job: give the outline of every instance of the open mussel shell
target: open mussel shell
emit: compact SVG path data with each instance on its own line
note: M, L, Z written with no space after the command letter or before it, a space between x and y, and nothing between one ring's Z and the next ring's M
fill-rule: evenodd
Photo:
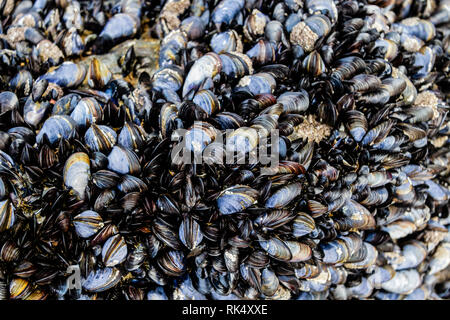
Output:
M221 192L217 199L217 205L220 213L226 215L244 211L249 207L256 203L259 193L258 191L247 186L243 185L237 185L226 189Z
M118 234L109 238L104 244L102 250L102 259L106 267L112 267L123 262L126 258L128 253L127 246L124 237Z
M91 271L87 277L82 284L83 289L90 292L102 292L110 289L116 286L119 282L121 278L121 272L116 268L107 267L105 268Z
M73 222L75 229L76 233L82 238L89 238L96 234L99 230L103 228L104 224L102 219L100 215L96 212L91 210L88 210L81 213L73 218Z
M130 175L140 174L141 168L137 155L132 151L123 147L119 146L114 146L112 150L108 156L108 169L120 174L132 174Z
M77 195L82 199L84 199L86 195L86 188L88 184L90 177L90 163L89 156L85 153L79 152L71 155L67 160L65 164L63 172L64 182L65 186L74 190Z
M92 151L97 152L106 152L112 149L116 142L117 136L116 132L108 126L102 125L96 125L94 122L85 133L85 143Z

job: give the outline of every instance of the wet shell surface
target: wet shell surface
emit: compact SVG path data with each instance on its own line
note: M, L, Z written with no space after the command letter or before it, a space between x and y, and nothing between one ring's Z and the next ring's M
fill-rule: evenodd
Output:
M450 32L450 8L448 0L405 1L311 0L258 1L254 0L169 0L158 3L140 0L91 1L4 1L0 2L0 300L209 300L383 300L450 300L450 185ZM70 270L79 270L81 288L69 289ZM348 309L348 316L361 316Z

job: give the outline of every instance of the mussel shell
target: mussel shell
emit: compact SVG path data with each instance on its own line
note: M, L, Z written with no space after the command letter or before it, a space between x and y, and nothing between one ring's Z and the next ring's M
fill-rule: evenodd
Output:
M86 132L84 137L86 145L94 152L106 152L112 149L116 142L117 136L116 132L108 126L102 125L97 125L93 123Z
M102 259L106 267L112 267L123 262L126 258L128 253L127 246L124 238L120 234L116 234L108 239L104 244L102 250Z
M110 289L114 287L118 284L121 279L121 275L120 271L116 268L107 267L105 268L91 271L87 278L82 282L82 288L90 292L102 292Z
M218 29L220 29L222 25L229 25L233 21L236 16L244 7L245 1L243 0L221 0L218 4L214 9L211 15L211 20Z
M263 250L267 252L269 255L275 259L283 261L290 261L293 257L292 253L288 245L283 241L277 238L272 238L268 240L261 240L260 239L259 244Z
M254 73L256 74L246 76L242 78L238 83L237 88L241 89L248 89L253 95L260 94L272 94L276 87L276 80L271 74L267 73Z
M24 300L30 296L32 292L32 286L30 282L24 279L18 278L13 278L10 283L9 288L10 299L13 299Z
M398 271L393 278L381 284L381 287L385 290L393 293L404 294L408 294L414 291L418 287L419 287L422 281L420 276L416 269L410 269L408 270Z
M287 114L296 113L300 113L307 110L309 106L309 94L304 90L296 92L286 92L282 94L277 98L277 102L283 106L283 112Z
M71 114L73 110L81 99L79 95L74 93L70 93L57 100L52 109L52 115L69 115Z
M90 163L89 156L85 153L79 152L71 155L67 160L64 167L63 174L65 187L72 188L81 199L84 199L86 195L86 188L88 184L90 177Z
M9 91L5 91L0 93L0 109L1 113L8 112L6 111L17 109L19 106L19 102L18 98L15 93Z
M36 141L39 143L42 143L44 135L46 135L50 143L53 144L61 138L68 139L73 133L76 129L76 124L73 119L68 116L62 115L54 115L49 118L44 122L43 126L36 137Z
M193 95L199 88L202 83L208 78L213 78L221 71L222 67L222 63L220 57L215 53L209 52L203 56L194 63L185 79L182 92L182 97L187 97L189 93L189 95Z
M214 127L210 123L197 121L186 131L183 142L184 141L186 149L191 152L194 152L194 154L201 154L209 144L210 144L219 136L220 132Z
M349 249L344 240L338 239L333 241L325 243L320 243L319 246L322 251L324 255L322 259L323 263L332 264L341 263L345 261L349 257L350 253L349 254Z
M179 230L179 237L181 241L188 249L193 250L202 242L203 238L203 234L200 229L200 225L191 217L186 217L180 225Z
M33 83L33 79L31 73L27 70L20 70L9 82L9 86L13 92L14 92L20 96L26 96L30 95L32 89Z
M37 268L32 262L25 260L21 262L20 263L14 270L14 275L15 275L22 278L26 278L31 277L37 270Z
M348 269L363 269L368 268L373 265L374 265L376 261L378 256L378 252L376 248L369 243L363 241L363 244L359 250L352 255L344 265ZM362 254L363 259L361 259L361 252Z
M244 211L249 207L256 203L258 195L259 195L258 191L247 186L243 185L237 185L226 189L222 191L217 199L217 205L220 213L226 215Z
M95 88L100 89L104 88L111 79L112 77L112 73L105 64L100 60L96 58L93 58L89 66L87 77L88 79L88 83L91 88Z
M91 210L88 210L81 213L73 218L73 222L75 229L76 233L82 238L89 238L97 233L101 229L103 228L104 224L102 219L100 215L96 212Z
M293 221L293 235L298 238L304 236L313 232L316 228L315 222L313 218L309 215L305 213L301 212L299 212Z
M302 187L300 183L293 183L288 185L281 188L273 193L267 200L265 204L265 208L279 209L284 208L289 205L289 203L299 195L301 194Z
M219 55L222 63L222 67L221 70L223 74L232 79L238 79L243 76L248 75L253 73L253 66L252 61L247 55L234 51L232 52L227 52Z
M92 181L98 188L103 189L107 189L112 188L116 186L120 180L120 176L116 173L108 170L99 170L92 175Z
M54 83L62 87L70 88L72 87L76 87L84 81L87 71L85 66L81 64L76 64L72 62L64 62L59 66L55 69L43 75L36 80L37 81L44 79L50 83Z
M28 124L33 127L37 127L45 115L50 106L49 102L34 102L32 98L30 96L25 103L23 112L24 114L24 121Z
M137 192L143 192L147 190L147 184L139 178L136 177L131 175L124 175L122 179L118 185L117 184L117 189L122 192L124 193Z
M195 95L193 99L193 102L197 105L204 111L205 111L208 116L210 116L220 110L220 103L218 99L212 91L208 90L199 90Z
M157 263L163 272L170 276L178 277L182 275L185 271L186 265L185 267L184 257L183 253L179 251L168 251L162 255L158 258Z
M138 157L133 151L127 149L120 146L114 146L108 157L108 169L121 174L127 174L136 175L140 173L141 169Z
M90 124L98 122L102 119L103 115L102 109L100 105L95 98L87 97L89 98L82 98L78 103L70 115L70 116L75 122L79 127L84 128L88 127Z
M5 200L0 202L0 232L2 232L9 229L14 225L15 221L15 209L13 205L8 198Z
M279 281L277 276L273 271L268 268L264 268L261 273L261 292L266 296L270 297L274 295L277 290L279 286Z
M118 139L118 144L123 147L127 148L131 150L138 150L144 145L145 139L145 131L139 126L135 124L130 122L126 122L119 134Z
M16 243L12 241L6 241L3 245L0 250L0 260L6 262L14 262L18 260L19 260L20 254L20 250Z
M220 54L227 52L242 52L243 48L243 45L239 35L235 30L228 30L221 33L215 33L211 39L210 44L211 48L215 53Z
M192 16L187 18L182 21L180 27L187 35L190 40L195 40L202 37L204 33L205 29L205 26L203 21L200 17Z

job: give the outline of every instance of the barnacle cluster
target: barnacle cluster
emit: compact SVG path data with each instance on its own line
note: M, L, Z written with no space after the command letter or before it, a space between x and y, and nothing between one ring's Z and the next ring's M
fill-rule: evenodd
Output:
M302 0L168 0L156 1L134 0L0 0L0 299L133 299L447 299L450 295L449 139L450 5L449 0ZM260 156L265 151L271 153L270 161Z

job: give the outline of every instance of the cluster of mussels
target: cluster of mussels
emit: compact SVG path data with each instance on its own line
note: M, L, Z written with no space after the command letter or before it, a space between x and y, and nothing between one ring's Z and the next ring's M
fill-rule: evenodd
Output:
M104 0L22 0L0 0L0 299L420 299L444 299L450 296L449 138L450 0L267 0ZM192 163L175 161L172 152L180 141L187 141L186 150L196 154L212 146L217 151L225 149L224 138L227 129L234 129L225 141L246 157L266 140L270 149L278 150L279 163L274 166L246 161L224 162L220 151ZM281 138L271 139L277 129Z

